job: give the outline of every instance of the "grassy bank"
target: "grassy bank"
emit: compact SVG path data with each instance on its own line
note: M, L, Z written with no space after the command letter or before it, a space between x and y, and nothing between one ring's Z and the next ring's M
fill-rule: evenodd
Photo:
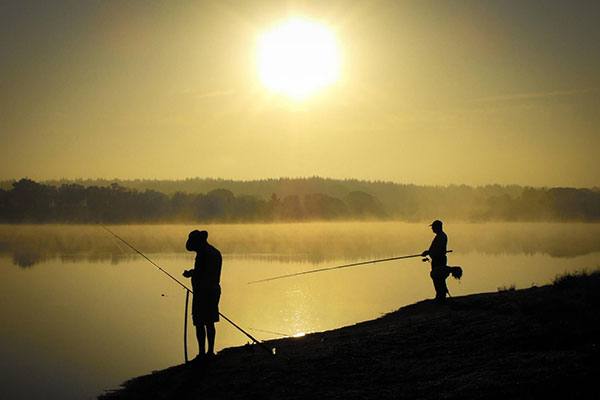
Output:
M163 399L182 398L209 399L216 398L239 399L257 398L278 399L398 399L463 399L467 398L512 399L589 398L596 390L595 378L599 373L600 319L600 272L560 277L551 285L520 290L510 290L452 298L445 306L426 300L400 309L377 319L330 331L312 334L301 338L289 338L267 342L268 347L277 347L277 356L271 356L262 350L245 347L229 348L220 352L214 362L202 368L180 365L126 382L122 389L103 395L102 399Z

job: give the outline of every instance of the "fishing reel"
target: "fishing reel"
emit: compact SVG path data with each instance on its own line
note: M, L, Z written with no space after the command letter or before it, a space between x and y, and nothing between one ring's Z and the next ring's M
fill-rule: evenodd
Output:
M423 262L430 262L430 259L426 257L421 260Z

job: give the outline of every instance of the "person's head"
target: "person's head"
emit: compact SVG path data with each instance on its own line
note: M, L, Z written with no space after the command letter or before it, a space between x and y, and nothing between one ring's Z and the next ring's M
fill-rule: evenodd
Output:
M204 231L194 230L188 234L188 239L186 243L186 249L189 251L196 251L203 245L207 242L208 232Z
M442 230L443 226L442 221L438 220L435 220L431 225L430 223L431 228L434 233L437 233L442 232L443 228Z

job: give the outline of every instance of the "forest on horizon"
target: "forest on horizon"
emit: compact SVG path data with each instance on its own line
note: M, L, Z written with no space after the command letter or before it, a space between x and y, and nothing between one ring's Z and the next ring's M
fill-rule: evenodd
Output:
M600 221L600 188L538 188L513 185L490 185L473 187L465 185L427 186L376 181L346 180L313 177L309 178L285 178L244 181L204 178L177 180L53 180L38 182L25 178L15 181L0 181L0 223L106 223L279 222L338 220L365 220L429 221L435 219L481 222L490 221L570 221L594 222Z

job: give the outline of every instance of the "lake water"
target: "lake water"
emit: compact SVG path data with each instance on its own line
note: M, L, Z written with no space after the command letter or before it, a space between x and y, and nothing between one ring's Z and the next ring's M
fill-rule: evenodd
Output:
M2 319L0 330L0 383L4 398L18 399L45 398L75 399L94 398L105 390L115 388L126 379L183 362L183 328L185 291L148 262L111 236L99 226L27 225L0 225L0 308ZM214 225L204 226L160 225L114 226L109 227L185 284L190 284L180 273L192 267L195 255L184 250L188 232L198 228L209 230L209 241L223 252L221 312L257 338L266 339L332 329L370 319L412 303L433 297L434 293L429 274L429 265L416 258L368 265L249 285L249 281L306 270L343 264L419 253L428 247L433 235L427 224L388 222L350 222L258 225ZM449 240L449 265L461 265L464 271L462 281L448 279L449 292L454 296L549 284L557 274L600 266L600 224L503 223L491 224L448 223L445 227ZM245 344L248 339L223 319L217 326L217 349ZM190 320L188 338L190 359L196 354L197 347Z

